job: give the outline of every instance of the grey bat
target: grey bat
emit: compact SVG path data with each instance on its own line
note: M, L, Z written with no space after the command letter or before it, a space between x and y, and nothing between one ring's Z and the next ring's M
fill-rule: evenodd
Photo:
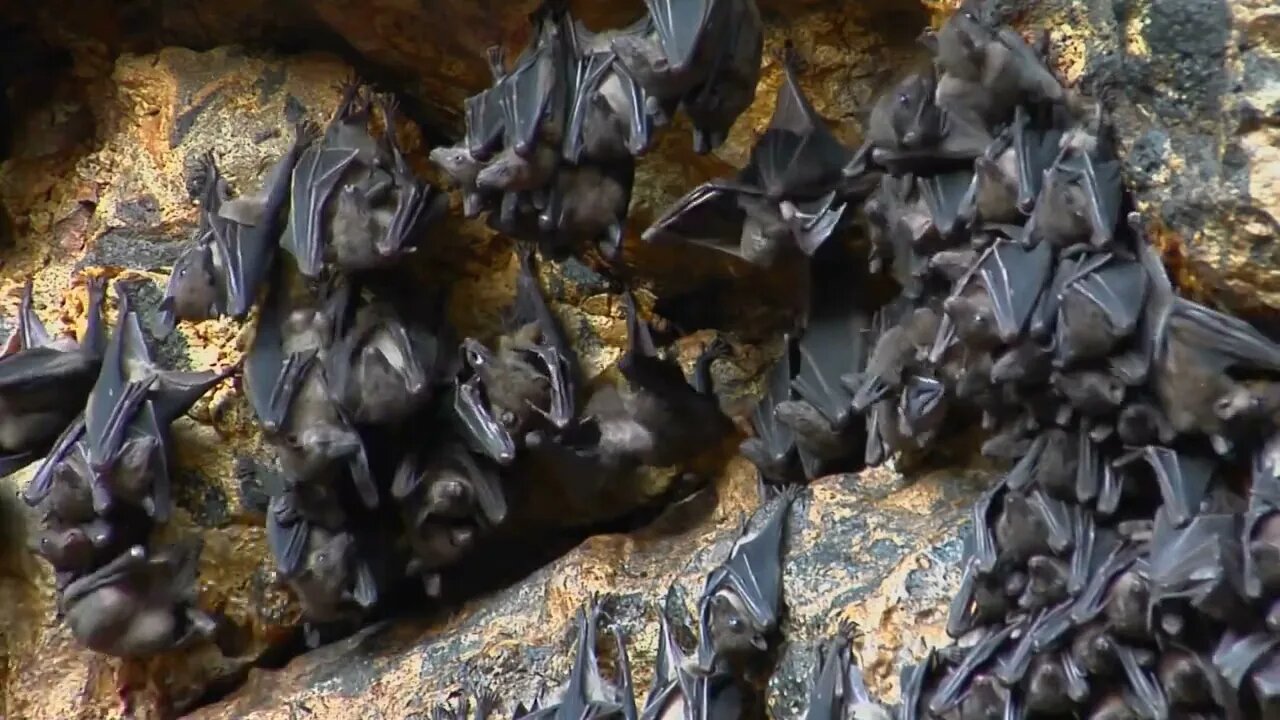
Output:
M729 672L703 672L684 652L675 639L665 613L659 612L660 625L658 652L653 684L645 700L640 716L644 720L660 720L664 718L680 717L690 720L716 720L742 717L745 701L743 690L736 678Z
M1180 434L1199 433L1209 437L1219 454L1229 452L1233 443L1223 434L1226 429L1217 410L1225 397L1229 401L1238 384L1228 373L1280 372L1280 347L1243 320L1210 309L1192 301L1177 298L1171 301L1151 329L1155 350L1152 372L1152 382L1156 396L1173 429ZM1159 293L1153 293L1153 303L1159 302Z
M1233 514L1199 514L1180 529L1175 526L1168 512L1162 509L1157 511L1152 542L1151 569L1151 615L1159 618L1161 629L1170 635L1179 635L1188 619L1180 604L1185 603L1197 612L1223 623L1231 623L1243 610L1243 559L1240 545L1242 518Z
M792 387L793 369L800 363L792 357L795 350L795 343L790 333L783 336L783 352L766 377L766 392L752 411L751 422L755 436L742 441L739 447L740 453L754 464L762 481L774 484L787 484L802 477L797 461L796 437L790 425L781 421L774 412L780 403L791 401L796 395Z
M308 623L329 623L347 620L376 605L379 595L377 581L367 560L360 556L355 538L349 531L328 529L301 516L293 493L287 492L272 498L267 517L267 540L280 573L298 597L304 617ZM319 636L315 628L307 627L308 644L314 647Z
M1217 464L1213 459L1196 455L1189 452L1180 452L1166 447L1150 445L1127 452L1113 461L1113 467L1124 468L1143 461L1150 469L1159 489L1167 519L1177 528L1183 528L1198 514L1211 484Z
M1107 356L1138 328L1146 295L1146 273L1138 262L1121 259L1108 253L1082 257L1058 289L1055 346L1055 365L1062 367Z
M1245 591L1250 598L1271 597L1280 586L1280 457L1279 451L1280 436L1274 436L1256 449L1252 459L1252 476L1243 539L1245 545L1244 566Z
M475 542L477 531L500 525L507 518L508 506L500 475L482 458L473 457L464 446L451 442L422 459L417 452L408 452L398 467L390 489L409 531L408 538L415 555L407 570L408 574L421 576L430 596L440 595L439 570L456 561Z
M303 302L294 303L284 285L284 276L279 274L268 290L245 361L245 392L266 435L279 451L285 473L292 483L332 482L334 474L345 466L364 504L372 508L378 505L378 491L371 474L363 440L342 409L335 401L316 353L331 343L333 320L325 311Z
M597 34L590 31L579 20L572 23L571 45L576 56L576 67L569 96L570 106L566 122L563 156L570 163L578 164L585 159L594 162L605 162L642 154L649 148L654 123L647 110L648 96L612 48L613 39L623 36L637 36L649 32L651 22L645 18L623 29Z
M455 187L462 192L464 218L477 218L493 198L492 194L480 190L476 182L479 172L484 166L484 162L477 159L472 153L464 140L450 146L439 146L432 149L429 154L429 159L446 174Z
M940 428L947 411L947 390L941 382L933 378L914 375L905 382L900 400L898 413L900 433L904 436L913 438L918 447L926 447Z
M706 80L683 97L681 104L693 127L693 151L697 154L706 154L718 148L724 143L731 128L739 116L752 105L759 80L763 49L763 23L755 0L720 0L726 15L718 24L724 33L714 47L714 54L709 60L713 70Z
M200 547L199 543L187 543L150 553L142 545L136 545L96 571L68 584L59 597L59 606L74 637L91 650L118 657L143 658L185 647L212 636L217 627L216 622L196 607L196 580Z
M1065 89L1034 50L1014 30L999 25L992 13L980 8L981 0L967 0L939 29L934 43L937 61L944 72L938 86L938 101L946 107L958 106L974 113L989 124L1006 122L1014 109L1021 101L1058 102L1065 100Z
M240 320L246 316L271 268L283 226L281 218L290 199L293 173L304 150L317 137L318 129L308 122L295 123L293 142L267 175L260 196L230 199L225 182L211 152L202 156L199 171L203 185L200 228L194 244L175 261L158 313L161 331L171 332L177 320L202 320L224 315Z
M634 161L628 157L605 164L584 164L558 168L548 197L547 206L539 216L539 241L560 256L583 243L596 243L607 260L614 261L621 257L624 227L630 202L634 176Z
M1080 707L1088 698L1090 689L1084 677L1070 660L1054 653L1033 657L1026 679L1025 705L1028 713L1054 713L1066 708Z
M1023 215L1031 212L1040 190L1045 171L1052 166L1058 152L1058 142L1063 132L1054 128L1044 129L1033 127L1029 115L1023 106L1017 106L1012 124L992 141L984 153L974 160L974 178L960 206L959 215L971 227L980 227L988 223L1021 223Z
M645 0L649 22L645 32L621 34L611 39L612 50L647 94L653 98L651 114L665 115L660 108L673 106L678 100L707 79L716 69L712 62L729 39L722 24L726 15L734 11L741 0ZM663 124L668 118L660 117Z
M783 536L790 507L801 491L796 485L780 491L757 511L734 544L726 561L708 575L699 603L700 640L698 650L698 665L705 670L735 666L753 654L768 652L769 636L776 630L782 607L782 568Z
M1034 241L1045 240L1060 248L1083 244L1096 248L1106 248L1111 244L1119 217L1122 194L1119 160L1109 153L1096 135L1077 128L1064 134L1059 154L1051 168L1045 173L1043 185L1030 219L1028 236Z
M892 276L902 288L902 295L911 298L919 297L923 289L923 279L928 271L940 271L947 258L940 259L937 268L931 262L942 253L925 257L922 248L930 242L930 235L935 229L926 204L915 190L915 184L911 176L895 177L889 174L882 174L877 188L862 206L871 245L869 268L872 272L881 272L888 261ZM964 271L968 270L970 264L964 265Z
M866 369L859 378L856 374L846 378L851 386L858 381L851 403L854 411L862 411L883 399L891 392L901 386L905 374L918 365L919 359L933 343L939 327L939 315L928 306L916 309L879 333L866 364ZM889 322L889 317L882 310L872 322L883 327Z
M168 427L211 388L236 370L191 372L164 370L155 365L146 344L138 318L121 286L117 284L118 323L106 349L98 378L90 392L84 413L84 441L87 447L95 511L106 512L117 495L139 504L158 522L165 521L171 508L167 450ZM46 457L46 465L62 461L58 453Z
M502 464L512 462L516 448L525 441L528 433L543 430L559 433L569 428L577 416L579 372L577 356L560 323L543 295L535 266L532 245L522 244L518 249L520 268L517 275L515 299L508 314L509 332L500 337L497 352L491 351L480 342L469 338L463 344L466 361L474 376L459 384L455 397L456 414L472 447Z
M488 48L487 56L494 83L492 87L465 99L464 106L466 132L463 141L467 153L481 164L491 159L492 155L502 144L505 134L505 119L502 102L505 91L504 84L506 76L504 53L500 45Z
M1028 249L1015 242L1000 240L989 248L974 268L971 277L956 283L956 291L944 302L944 310L955 324L957 334L961 341L978 349L994 343L1013 344L1027 328L1040 297L1051 277L1054 257L1050 248L1037 246Z
M1087 416L1109 416L1118 409L1125 396L1126 387L1108 372L1093 370L1077 370L1066 372L1055 371L1051 376L1052 386L1066 399L1070 407Z
M27 281L23 291L16 331L10 343L10 352L0 355L0 477L10 475L49 451L63 431L82 409L101 366L107 343L102 311L105 279L88 278L89 305L85 337L78 343L72 338L51 336L34 311L31 280Z
M560 2L545 2L528 16L533 30L531 42L516 60L514 68L501 79L499 100L503 116L503 137L504 153L508 151L520 158L529 158L547 148L554 148L556 157L565 132L565 123L569 105L569 80L573 63L571 39L573 33L566 5Z
M861 670L850 659L849 638L853 628L842 627L839 634L815 648L814 674L810 678L809 700L804 716L805 720L892 720L889 712L872 698L865 684Z
M576 624L578 630L574 663L568 680L558 692L559 700L521 717L554 719L623 717L627 720L636 720L638 716L623 633L616 626L611 628L617 651L617 683L612 682L603 675L597 654L597 629L603 613L600 605L594 604L589 611L579 609Z
M716 249L761 266L770 266L782 252L793 246L811 257L827 240L845 212L847 204L837 191L842 184L841 172L851 153L837 140L802 91L795 75L796 53L789 45L781 57L785 75L770 124L753 148L748 165L736 176L703 183L671 206L641 237L648 242L683 241Z
M573 433L563 435L562 442L552 443L545 433L535 432L526 437L526 444L562 455L566 452L614 468L630 468L640 464L661 467L679 464L721 441L732 429L731 422L721 409L712 384L710 369L713 361L730 353L729 343L718 337L706 347L695 364L694 384L689 383L677 362L659 357L647 324L639 316L633 295L627 291L623 296L628 328L628 347L618 362L618 368L626 382L625 388L606 386L596 391L587 402Z
M366 297L361 288L344 285L336 291L330 301L330 316L335 319L334 342L324 353L323 364L326 384L334 399L354 422L367 425L387 425L405 420L429 400L440 375L444 360L440 340L426 328L404 320L397 306L387 299L376 296ZM442 302L436 301L426 315L435 315L432 325L437 328L443 327Z
M931 65L927 70L908 75L878 97L868 119L866 138L872 149L870 154L875 163L896 172L912 172L967 165L985 152L993 139L981 123L965 114L949 112L935 102L935 92L939 82ZM865 165L856 156L845 168L845 175L857 175L865 171Z

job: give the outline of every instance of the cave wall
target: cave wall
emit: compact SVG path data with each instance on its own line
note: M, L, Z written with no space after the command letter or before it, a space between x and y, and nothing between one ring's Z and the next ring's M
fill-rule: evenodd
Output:
M531 0L378 0L366 2L280 0L107 2L0 2L0 75L5 83L0 131L0 318L13 318L23 281L34 277L37 312L51 329L83 331L86 273L128 279L145 319L151 319L168 271L196 222L189 177L195 158L209 149L239 191L254 189L285 144L287 114L324 121L338 96L335 84L353 71L400 95L416 127L407 129L412 162L431 179L426 150L461 131L460 101L488 83L483 48L523 43ZM1126 164L1126 176L1181 287L1267 324L1280 304L1275 244L1280 204L1280 10L1264 0L1004 0L1008 17L1022 29L1050 27L1055 63L1068 81L1105 100ZM656 641L653 605L672 582L695 594L702 574L721 557L754 493L745 462L734 460L722 471L710 507L674 509L655 526L631 534L599 536L510 588L453 610L368 631L274 670L254 670L236 693L198 711L201 717L286 717L299 705L324 718L355 715L371 697L388 716L424 711L465 680L485 679L527 691L540 673L553 681L564 673L573 610L593 592L616 593L619 617L633 637L633 665L648 668ZM24 547L34 517L16 497L32 469L0 483L0 716L33 718L166 716L219 696L290 641L298 608L273 577L259 517L243 508L230 467L237 456L268 456L237 386L226 383L177 424L178 514L164 533L202 537L201 605L236 621L239 653L225 658L212 648L142 665L110 660L77 648L54 617L51 575ZM639 167L626 255L645 304L718 278L730 279L718 322L736 347L735 361L718 367L728 406L743 414L792 311L796 267L766 274L708 253L644 246L636 235L668 203L696 183L738 167L770 115L781 70L771 52L793 40L808 63L801 82L843 141L854 145L874 93L919 54L914 36L950 3L760 0L767 24L765 65L755 103L715 155L693 156L686 125L669 128ZM793 716L810 642L832 630L839 615L857 619L868 632L857 650L875 688L893 695L899 666L942 640L943 605L954 585L965 512L981 479L957 483L960 468L916 478L873 472L821 481L794 513L787 581L789 643L769 698L776 717ZM510 297L515 267L508 241L453 215L418 260L423 271L453 278L449 317L463 333L489 334ZM586 263L548 269L543 279L593 375L610 366L624 338L618 299ZM224 367L236 361L246 341L239 323L188 323L155 348L170 367ZM639 0L578 1L572 10L594 28L623 24L643 11ZM707 337L698 333L681 341L681 358L689 363Z

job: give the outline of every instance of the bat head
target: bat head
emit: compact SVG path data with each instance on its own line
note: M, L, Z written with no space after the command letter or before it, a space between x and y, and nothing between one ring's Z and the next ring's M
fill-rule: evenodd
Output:
M71 528L61 531L46 529L40 533L33 544L33 550L48 561L55 569L64 570L80 569L87 566L92 558L93 545L86 533L79 528Z
M165 330L171 330L175 321L179 319L204 320L216 315L219 296L211 246L208 242L197 242L194 246L181 255L176 262L166 285L163 299L160 304L161 322Z
M446 174L455 185L464 188L473 185L478 169L478 163L465 146L461 143L453 146L439 146L430 150L429 159Z
M470 486L465 480L458 476L443 476L432 483L428 492L428 501L426 510L429 514L440 515L451 517L463 514L469 510L472 496Z
M723 589L710 598L709 619L707 630L711 636L711 644L715 656L727 658L731 661L768 651L768 641L763 631L755 626L742 600L731 589Z
M935 104L936 75L931 70L909 76L889 91L893 94L890 121L895 135L903 148L912 149L931 147L940 141L944 133L944 117L940 108Z
M339 598L347 591L351 584L355 547L353 535L345 532L339 532L332 535L315 545L307 556L305 570L326 598ZM313 527L311 543L315 542L314 534L324 534L323 530Z
M516 185L520 179L524 163L513 156L497 159L479 170L476 176L475 183L477 189L491 191L503 191Z

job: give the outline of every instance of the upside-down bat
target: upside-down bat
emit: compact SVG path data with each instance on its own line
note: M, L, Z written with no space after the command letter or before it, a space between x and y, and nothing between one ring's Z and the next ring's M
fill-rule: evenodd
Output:
M139 321L122 286L117 284L118 323L107 345L98 377L90 393L84 412L83 441L86 445L94 507L98 513L106 512L118 498L139 505L158 522L165 521L171 508L168 445L169 426L186 412L207 391L235 370L193 372L164 370L154 363L146 344ZM70 448L68 444L46 458L45 464L52 467L61 461ZM81 438L69 438L72 443Z
M1000 344L1010 344L1019 338L1027 327L1040 296L1052 275L1054 257L1051 248L1038 246L1026 248L1012 241L999 240L987 250L974 268L970 277L957 282L955 291L944 303L945 311L954 324L959 341L978 349Z
M962 220L972 228L976 229L988 223L1021 223L1023 215L1030 213L1039 194L1045 171L1053 165L1058 153L1058 141L1063 133L1055 128L1042 129L1033 126L1025 107L1016 108L1014 120L974 162L972 182L960 205L959 214Z
M584 161L605 162L642 154L648 149L653 129L652 118L647 111L648 96L612 48L613 40L623 36L635 36L646 32L650 26L649 19L642 19L625 28L605 33L593 33L578 21L572 22L570 43L576 57L564 141L563 156L568 162L576 164Z
M555 702L522 716L526 718L553 718L557 719L622 717L628 720L636 720L638 716L623 633L617 626L610 628L615 641L617 655L616 684L606 678L601 669L597 652L597 631L603 615L602 607L594 603L589 611L579 608L576 624L578 630L574 663L568 680L557 693L558 698Z
M803 717L807 720L891 720L891 714L873 700L865 684L861 670L851 662L849 645L852 628L842 627L838 635L815 648L816 660L813 673L809 681L810 688L807 708Z
M107 343L102 313L105 279L92 277L87 280L89 304L85 337L78 343L72 338L51 336L34 311L31 280L24 287L15 334L11 340L11 352L0 354L0 477L4 477L26 466L48 450L82 409L100 368Z
M797 485L778 491L772 499L761 498L764 502L734 544L726 561L708 575L699 603L700 637L698 651L698 665L706 671L738 666L755 654L768 652L769 637L776 629L782 606L782 569L783 535L791 505L800 493Z
M507 516L508 506L501 480L496 469L488 464L484 458L473 457L463 445L451 442L424 459L416 452L409 452L398 466L391 488L391 495L398 505L407 528L409 544L415 555L406 569L407 574L421 576L428 596L440 596L440 570L452 564L473 546L479 532L501 524Z
M719 22L712 20L713 24L723 28L722 38L714 47L714 54L709 60L714 71L705 80L682 98L681 105L691 122L693 133L693 151L697 154L706 154L720 147L725 141L732 126L739 116L752 105L759 80L763 49L763 23L755 0L719 0L726 14Z
M198 234L193 245L175 262L159 308L160 330L171 332L177 320L204 320L223 315L242 320L257 297L261 284L269 275L282 229L282 217L290 200L293 173L305 148L316 139L319 130L309 122L295 123L293 142L266 177L260 196L231 199L225 179L219 171L211 151L201 157L198 172L203 187Z
M555 434L567 430L577 416L577 391L580 380L577 356L560 323L546 301L539 284L532 246L523 243L518 249L519 267L516 285L516 296L508 315L509 332L500 338L496 353L475 339L467 338L463 344L465 359L473 375L458 385L455 397L455 411L470 445L501 464L509 464L514 458L516 448L525 443L529 433L541 430Z
M1109 253L1101 253L1063 261L1058 273L1067 273L1062 280L1055 279L1056 296L1050 300L1056 304L1055 364L1061 367L1107 356L1138 328L1146 295L1146 274L1140 263L1119 258Z
M785 76L770 125L754 147L748 165L734 178L705 182L672 205L642 236L649 242L677 239L717 249L766 268L792 244L811 257L828 238L845 212L847 203L838 191L843 184L840 170L849 160L849 152L834 136L803 93L796 78L794 50L788 47L783 56Z
M1186 628L1186 608L1224 623L1231 623L1245 608L1241 595L1244 586L1241 545L1242 518L1234 514L1198 514L1179 529L1163 507L1156 514L1150 560L1151 618L1159 618L1159 628L1168 635L1179 636Z
M1123 195L1120 162L1111 152L1108 144L1098 137L1096 129L1092 132L1074 127L1063 135L1060 151L1052 166L1045 172L1043 183L1028 225L1031 241L1046 240L1062 250L1081 245L1098 249L1107 249L1112 243L1120 212Z
M287 479L292 483L333 482L335 473L345 466L364 504L374 508L378 503L378 491L371 474L363 440L341 407L335 402L318 357L319 351L331 343L333 319L326 310L304 301L293 302L283 273L278 273L262 306L253 338L244 362L245 393L267 437L278 449Z
M895 172L927 172L969 165L991 145L992 137L980 122L966 114L949 112L934 101L938 81L935 70L931 67L907 76L879 96L873 106L868 122L866 135L870 158L877 164ZM845 175L859 176L866 171L866 155L860 152L844 168Z
M756 436L744 440L739 447L740 452L756 466L760 477L763 481L774 484L787 484L802 477L797 461L797 451L794 433L789 425L780 421L775 412L779 404L792 400L796 395L792 387L793 369L799 362L792 357L796 349L790 333L783 336L783 352L766 377L766 392L753 410L751 422Z
M91 650L118 657L143 658L187 646L212 636L217 628L217 622L196 607L196 580L200 547L199 542L189 542L152 553L138 544L99 569L68 584L59 596L59 606L74 637Z

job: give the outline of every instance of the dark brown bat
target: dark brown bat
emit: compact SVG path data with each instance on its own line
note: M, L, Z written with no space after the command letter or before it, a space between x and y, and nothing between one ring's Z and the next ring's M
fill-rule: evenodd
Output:
M966 114L949 112L934 101L938 82L935 71L931 68L908 76L884 92L874 104L868 121L866 137L872 148L870 155L874 162L895 172L914 172L969 165L991 145L992 137L980 122ZM864 167L853 161L844 169L847 175L864 173Z
M763 49L763 23L755 0L719 0L725 14L718 24L723 34L714 47L710 63L713 70L707 79L684 96L681 104L693 127L693 149L696 154L705 154L719 148L727 138L729 131L739 116L752 105L759 80Z
M625 637L616 626L610 629L615 641L617 656L616 683L604 676L597 653L598 628L603 613L600 605L593 605L589 612L579 609L576 623L578 631L574 663L568 680L558 692L559 700L521 717L532 718L592 718L621 717L627 720L635 720L638 716L625 644Z
M596 243L605 257L612 261L621 258L624 225L627 217L634 178L634 161L629 157L604 164L589 164L561 167L556 173L548 196L546 209L539 215L539 242L558 256L585 243Z
M89 305L85 338L78 343L72 338L51 336L34 311L31 280L24 287L16 330L9 344L11 351L0 356L0 478L9 475L34 461L53 446L61 433L83 408L100 368L108 344L101 312L106 279L90 277L87 282Z
M569 95L570 101L563 152L563 158L574 165L583 161L605 162L643 154L649 146L653 129L653 118L647 111L649 97L611 46L618 37L631 36L640 42L653 26L646 17L627 27L599 34L591 32L578 20L569 26L572 31L570 43L576 58L576 66Z
M1064 134L1058 156L1044 177L1043 185L1030 219L1028 236L1034 241L1045 239L1061 249L1083 244L1090 247L1106 249L1111 245L1119 218L1122 194L1119 162L1095 133L1076 128Z
M849 643L853 628L842 626L839 634L816 647L814 670L809 681L809 699L803 720L891 720L891 714L872 698L867 688L861 670L850 660Z
M187 543L151 553L138 544L94 572L68 584L59 597L59 606L74 637L91 650L118 657L143 658L185 647L212 636L216 629L216 622L196 607L196 580L200 547L199 543Z
M978 348L994 343L1012 344L1027 328L1042 292L1052 276L1054 253L1047 247L1026 248L1011 241L997 241L982 257L970 278L957 283L957 290L943 304L947 314L955 324L958 337L965 343Z
M783 336L783 352L767 375L765 393L753 410L751 422L756 436L745 440L739 446L739 451L755 465L762 481L777 484L786 484L803 476L796 461L798 457L794 432L789 425L780 421L774 412L779 404L792 400L796 395L792 387L793 370L799 363L797 358L793 358L796 349L791 334Z

